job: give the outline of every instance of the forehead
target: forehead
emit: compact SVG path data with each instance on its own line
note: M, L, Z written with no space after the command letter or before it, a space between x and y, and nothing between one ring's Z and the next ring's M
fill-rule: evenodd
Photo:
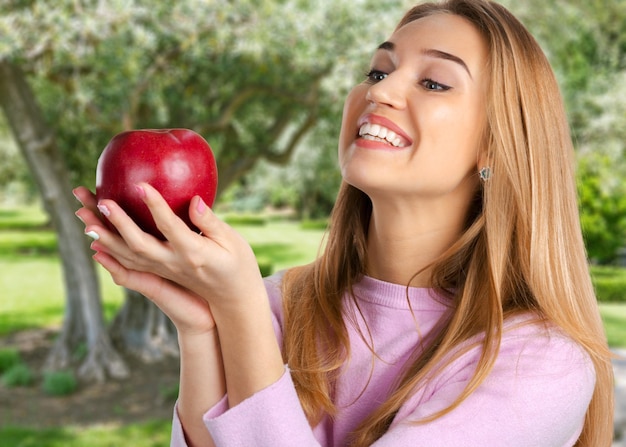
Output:
M470 68L482 69L487 61L487 46L484 38L473 24L463 17L446 13L436 13L408 23L398 29L390 36L389 41L393 43L398 52L405 51L412 51L418 53L433 49L451 54L463 59Z

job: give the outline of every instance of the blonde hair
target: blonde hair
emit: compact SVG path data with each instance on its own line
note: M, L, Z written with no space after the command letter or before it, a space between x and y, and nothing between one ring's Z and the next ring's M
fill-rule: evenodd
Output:
M408 368L390 397L361 424L354 434L353 445L367 446L385 433L397 411L429 374L448 364L450 352L462 342L482 332L482 354L473 377L464 391L450 407L427 419L432 420L454 409L481 384L491 370L498 352L504 319L516 313L532 310L542 321L558 326L589 353L596 370L596 386L577 446L593 447L610 446L612 438L613 382L611 358L591 281L580 227L574 173L573 147L559 89L549 63L537 43L520 22L502 6L485 0L450 0L445 2L418 5L407 12L398 27L433 13L448 13L466 18L482 33L489 48L490 81L488 94L486 151L493 174L484 187L479 187L468 214L466 228L460 238L433 264L432 285L442 294L449 297L453 310L452 315ZM305 412L313 425L325 415L337 412L331 398L333 384L350 351L346 325L342 311L342 298L346 295L353 300L352 287L362 276L366 260L366 239L372 206L368 196L346 183L341 186L331 218L325 249L313 264L288 270L284 280L285 333L283 351Z

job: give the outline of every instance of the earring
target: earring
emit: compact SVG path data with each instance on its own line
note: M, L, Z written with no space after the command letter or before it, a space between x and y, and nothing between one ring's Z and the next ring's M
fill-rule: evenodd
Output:
M490 167L486 166L484 167L482 167L479 171L479 176L482 181L486 182L491 176L491 171Z

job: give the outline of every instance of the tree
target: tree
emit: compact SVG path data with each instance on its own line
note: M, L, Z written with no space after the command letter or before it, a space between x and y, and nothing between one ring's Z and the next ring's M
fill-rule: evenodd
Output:
M398 19L384 20L386 8L391 2L354 1L254 1L222 2L215 0L188 0L172 3L141 0L126 2L82 2L58 0L52 9L39 2L4 2L0 10L0 57L8 71L2 82L7 92L31 85L33 94L28 103L40 105L40 111L28 107L20 119L7 102L5 109L13 131L25 155L35 152L37 139L30 142L28 126L35 126L46 139L46 158L29 159L29 168L36 178L42 162L59 168L50 174L51 185L39 185L44 195L50 186L63 207L45 206L55 221L63 260L91 265L75 247L83 232L77 224L67 223L73 209L66 202L71 184L93 185L97 157L108 140L118 132L132 128L189 127L206 136L217 154L221 194L262 160L285 165L303 138L326 116L336 116L343 90L353 83L354 75L366 67L364 57L380 42L380 28ZM173 330L151 305L129 293L114 327L116 338L144 357L153 358L171 350ZM88 321L72 291L84 290L85 309L94 309L101 305L94 277L74 278L66 274L68 301L65 323L69 336L61 338L59 352L71 352L89 321L101 326L101 318L94 313ZM90 358L104 371L110 360L91 352L98 344L92 339L88 344ZM362 11L369 11L377 20L363 20ZM354 42L364 42L364 47L353 51Z
M86 379L104 380L105 372L114 377L125 377L128 373L125 365L111 345L106 330L99 301L93 298L99 296L96 274L77 220L72 216L74 208L65 167L56 147L54 137L43 119L42 114L31 90L19 68L6 61L0 61L0 104L42 194L44 205L59 236L59 249L63 266L68 304L63 329L47 361L47 367L53 370L69 366L72 353L71 348L84 341L88 349L88 357L79 370L80 376Z

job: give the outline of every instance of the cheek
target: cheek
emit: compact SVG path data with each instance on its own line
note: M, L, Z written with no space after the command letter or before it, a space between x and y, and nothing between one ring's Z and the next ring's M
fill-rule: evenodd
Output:
M340 153L351 145L355 138L357 131L357 123L359 118L363 113L367 105L367 102L365 98L367 90L367 86L360 84L353 88L346 98L343 109L342 122L339 140L339 149Z
M477 163L477 158L483 138L483 130L486 125L486 119L483 108L476 104L464 104L452 107L442 107L436 110L430 115L433 119L430 127L437 130L431 133L433 146L437 147L442 157L461 165L473 164Z

